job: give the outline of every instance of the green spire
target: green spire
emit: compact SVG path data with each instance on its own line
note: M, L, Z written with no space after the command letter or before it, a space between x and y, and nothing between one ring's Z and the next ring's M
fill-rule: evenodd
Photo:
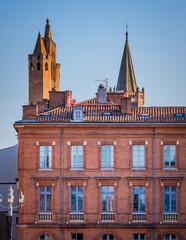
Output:
M125 44L124 51L121 63L119 75L117 85L117 90L123 90L126 92L136 92L137 88L136 82L132 60L130 51L128 41L128 25L126 25L126 40Z

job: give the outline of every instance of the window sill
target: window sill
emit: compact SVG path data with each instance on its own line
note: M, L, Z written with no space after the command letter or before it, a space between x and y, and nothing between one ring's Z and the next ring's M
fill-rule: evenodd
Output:
M40 168L37 170L42 171L50 171L54 169L50 168Z
M174 168L172 167L164 167L163 170L178 171L176 170L178 170L175 166Z
M114 170L114 168L112 167L109 168L103 167L99 169L102 170Z
M70 170L84 170L84 168L80 168L82 167L78 168L70 168Z
M143 170L143 171L147 169L142 167L142 168L137 167L133 167L132 170Z

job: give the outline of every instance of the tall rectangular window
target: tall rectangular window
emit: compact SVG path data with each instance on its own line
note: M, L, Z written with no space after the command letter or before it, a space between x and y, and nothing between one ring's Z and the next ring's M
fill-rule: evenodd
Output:
M40 146L39 150L40 156L40 167L41 169L45 169L52 168L52 146Z
M83 212L83 186L71 186L71 210L72 214L74 212Z
M133 212L145 212L146 208L146 193L145 186L133 186Z
M114 166L113 146L111 145L102 145L101 148L101 167L104 168L113 168Z
M52 212L52 187L50 186L39 186L39 211L42 212Z
M74 145L72 146L71 147L71 168L82 168L83 166L83 146L79 145Z
M164 167L167 167L172 168L176 167L176 145L164 145L163 148L164 163Z
M72 233L71 236L71 240L83 240L83 234L81 233Z
M135 168L144 168L145 166L145 146L143 145L134 145L132 146L132 150L133 166Z
M133 234L133 240L145 240L145 234Z
M114 186L102 186L101 189L101 206L102 212L114 212Z
M175 213L177 210L177 195L176 186L164 186L164 210L165 214L166 212L168 213L170 212Z

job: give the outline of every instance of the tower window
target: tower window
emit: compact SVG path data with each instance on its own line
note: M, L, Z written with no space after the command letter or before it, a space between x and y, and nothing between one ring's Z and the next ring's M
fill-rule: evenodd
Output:
M33 63L31 63L30 66L30 70L33 71Z
M37 65L37 69L39 72L40 68L40 63L38 61Z
M48 63L45 63L45 70L48 71Z

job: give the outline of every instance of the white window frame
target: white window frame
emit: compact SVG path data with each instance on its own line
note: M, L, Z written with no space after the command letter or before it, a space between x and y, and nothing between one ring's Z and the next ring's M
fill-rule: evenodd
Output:
M132 147L132 164L133 168L145 168L145 145L141 144L134 144ZM139 153L143 152L143 160L141 154ZM140 148L142 148L143 146L143 150L140 150ZM135 158L137 158L137 162L136 160Z
M52 146L48 145L43 145L39 146L39 168L42 169L51 169L52 167ZM42 155L43 153L43 157Z

